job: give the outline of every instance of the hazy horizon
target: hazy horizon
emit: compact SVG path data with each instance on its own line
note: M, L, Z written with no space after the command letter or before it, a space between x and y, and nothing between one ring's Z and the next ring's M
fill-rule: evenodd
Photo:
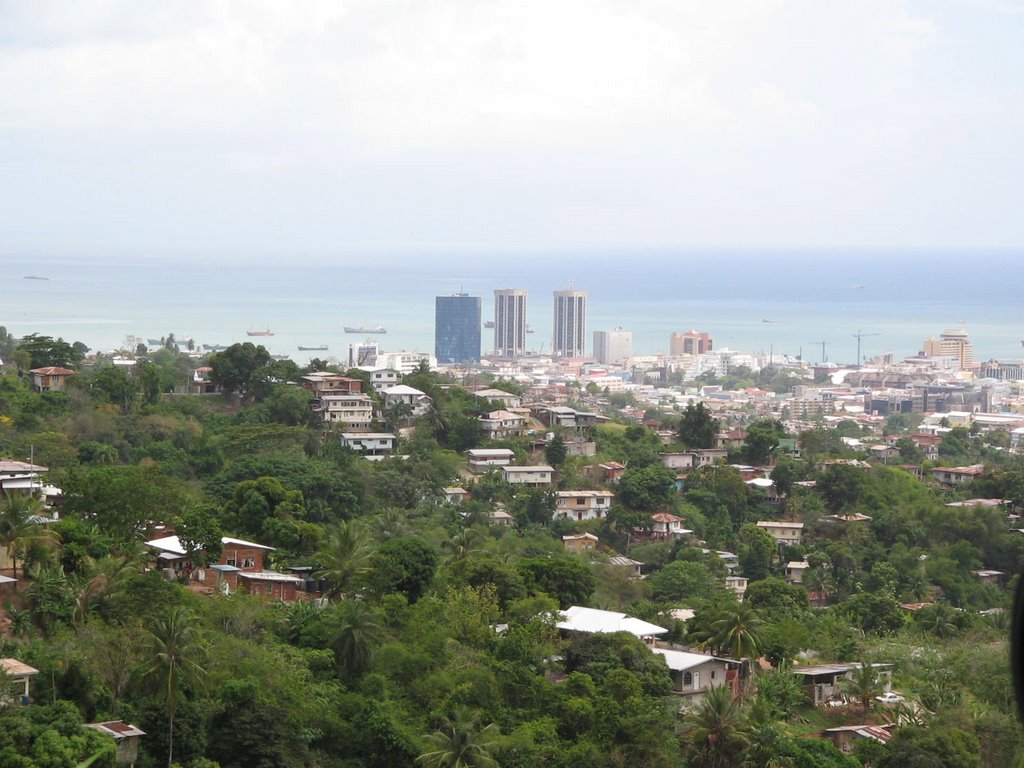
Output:
M1019 179L1024 177L1024 7L999 0L820 2L784 0L766 3L635 0L468 3L446 0L411 5L393 0L313 0L299 4L214 3L43 0L0 5L0 254L161 259L208 254L226 260L290 258L302 261L432 253L457 260L475 253L564 253L575 250L784 249L1013 249L1024 245L1024 220L1018 215Z

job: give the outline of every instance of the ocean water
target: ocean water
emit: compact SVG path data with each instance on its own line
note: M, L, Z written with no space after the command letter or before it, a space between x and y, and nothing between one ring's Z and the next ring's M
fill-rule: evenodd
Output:
M81 341L97 350L115 350L130 334L147 340L173 332L180 341L191 337L199 344L227 344L251 339L303 363L312 356L346 355L347 345L364 337L343 334L342 326L384 324L389 333L373 337L385 350L433 351L434 297L462 290L483 297L483 318L492 315L494 288L527 288L532 349L550 349L553 291L572 285L589 292L588 332L621 326L634 334L634 355L668 352L670 332L692 328L711 332L717 348L790 355L816 362L822 358L822 340L829 361L855 362L857 332L863 332L862 355L867 358L887 351L901 357L920 351L924 339L952 327L966 329L975 345L975 359L1020 360L1024 355L1024 252L745 251L611 252L594 253L428 252L344 254L246 260L216 257L0 256L0 323L16 336L35 332ZM275 336L247 339L247 328L273 328ZM330 345L327 353L299 353L296 346ZM483 330L483 349L492 345L492 331ZM25 280L26 275L45 276L48 280Z

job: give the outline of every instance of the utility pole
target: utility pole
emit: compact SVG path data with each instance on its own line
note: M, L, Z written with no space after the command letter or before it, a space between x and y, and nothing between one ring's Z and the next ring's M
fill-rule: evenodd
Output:
M857 339L857 368L861 369L861 338L882 335L879 333L862 333L860 329L858 332L852 336Z

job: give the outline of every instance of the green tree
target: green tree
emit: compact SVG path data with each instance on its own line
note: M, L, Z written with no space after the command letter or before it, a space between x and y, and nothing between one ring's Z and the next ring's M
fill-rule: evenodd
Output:
M315 557L317 565L315 576L320 579L326 579L330 585L328 593L329 598L347 594L359 585L364 577L371 571L373 551L369 538L362 524L354 521L340 521L329 527L321 546Z
M173 765L174 717L181 689L199 684L206 675L205 665L207 654L203 631L195 614L180 606L172 606L165 615L146 628L144 637L146 665L143 672L143 678L149 685L164 706L168 722L168 768Z
M642 511L652 511L670 503L675 496L675 472L661 464L654 464L639 468L631 467L626 470L620 479L617 487L619 500L629 508Z
M715 443L715 436L719 429L718 420L714 418L703 403L690 403L683 410L678 430L679 441L687 448L694 448L698 449L713 448Z
M790 584L780 577L769 577L758 581L750 582L743 598L751 607L773 617L776 621L785 616L800 616L808 609L808 599L806 590L800 585Z
M558 600L560 608L567 608L573 605L583 605L590 597L597 585L592 569L572 556L557 555L548 557L526 557L519 560L517 569L527 589L532 592L543 592Z
M19 340L17 348L20 353L27 353L29 357L29 366L34 369L50 366L68 368L76 366L83 358L89 348L79 342L70 345L61 338L55 340L50 336L31 334Z
M760 420L754 422L747 427L747 435L745 439L743 453L749 463L756 465L765 464L769 461L780 441L785 435L785 429L781 423L775 420Z
M733 698L731 690L725 685L710 688L702 697L695 711L684 719L684 731L692 764L701 768L739 768L749 743L740 706Z
M739 535L740 546L738 555L741 568L744 575L749 579L753 581L764 579L769 576L772 563L778 553L778 546L775 540L767 531L753 524L745 524L740 528Z
M862 661L858 667L851 671L847 677L843 678L840 682L843 691L855 699L859 701L865 713L869 711L875 698L883 693L883 685L876 669L870 662Z
M719 580L705 563L677 560L658 570L649 580L656 600L665 601L682 601L696 599L710 599L721 593L723 588Z
M463 707L457 707L451 717L446 717L435 732L426 736L427 750L417 757L416 762L426 768L497 768L498 764L491 754L497 746L497 738L500 733L497 726L491 722L482 726L482 713Z
M134 402L137 390L136 382L122 366L108 365L97 371L90 381L94 393L105 402L118 406L123 413L129 413Z
M368 669L374 648L383 637L383 628L371 606L364 601L344 600L337 609L337 633L333 646L338 667L344 680L352 681Z
M218 561L223 548L222 541L222 532L218 519L217 511L210 507L190 507L179 517L175 532L190 562L198 566L205 566Z
M257 381L259 372L271 362L270 354L262 345L257 346L249 342L233 344L224 351L213 354L208 361L212 369L211 381L223 387L226 391L247 394Z
M822 478L817 482L817 489L823 496L830 510L837 514L841 514L854 509L867 493L869 488L869 476L867 470L860 467L844 464L835 464L829 466Z
M877 768L981 768L981 747L976 737L966 731L953 727L932 727L906 726L897 729L877 763Z
M54 532L36 522L36 518L44 513L42 502L25 495L5 491L2 508L0 506L0 545L5 548L12 565L14 576L17 577L17 559L31 547L37 545L51 547L60 543L60 537Z
M545 448L544 451L546 461L553 467L558 468L562 466L567 458L568 452L564 439L559 435L555 435Z
M711 625L712 635L711 644L721 653L725 653L735 659L749 658L754 659L758 658L761 645L760 630L763 623L757 613L749 605L741 604L739 606L722 611Z
M382 543L373 557L372 566L371 585L378 594L398 592L404 593L411 602L415 602L426 593L432 583L437 564L437 554L431 546L420 539L398 537Z

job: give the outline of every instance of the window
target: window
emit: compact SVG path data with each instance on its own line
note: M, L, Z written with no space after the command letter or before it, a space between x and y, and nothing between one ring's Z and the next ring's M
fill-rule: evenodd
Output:
M716 672L717 671L714 670L710 671L710 678L711 680L715 680L716 678Z
M684 686L691 686L693 683L693 675L689 672L684 672L683 682Z
M584 506L587 500L583 497L577 497L576 500L576 505L579 506Z
M255 567L256 563L254 558L250 557L243 558L242 566L240 566L244 568L249 567Z
M230 556L226 561L226 565L231 566L236 566L236 560L234 556Z

